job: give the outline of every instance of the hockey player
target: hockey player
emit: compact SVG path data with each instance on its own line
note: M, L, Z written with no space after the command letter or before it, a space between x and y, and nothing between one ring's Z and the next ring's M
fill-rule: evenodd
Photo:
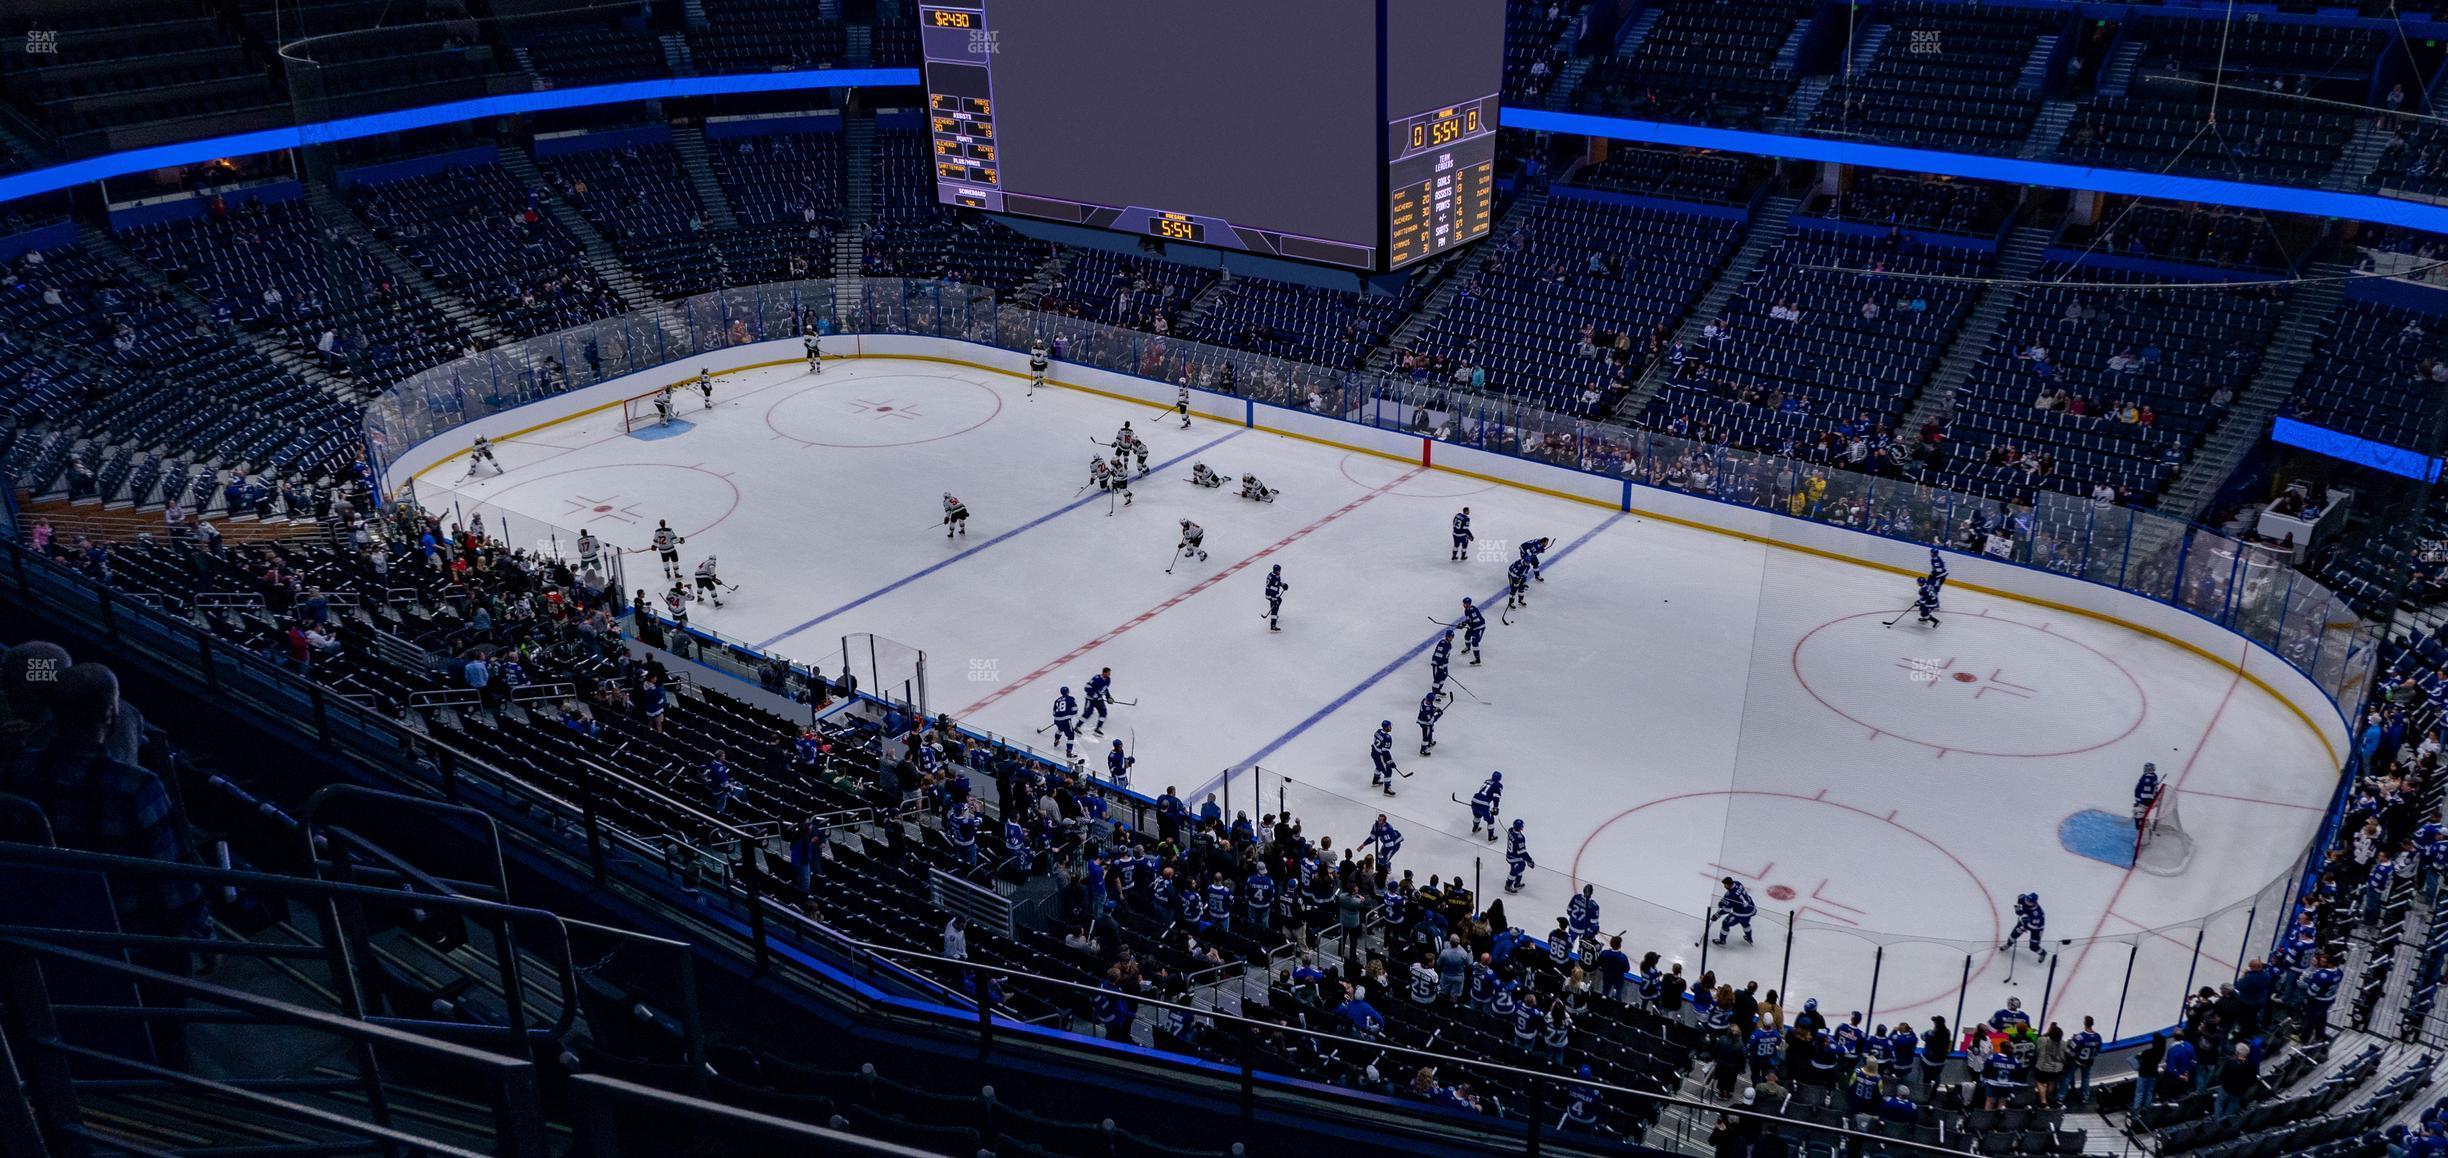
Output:
M677 580L677 576L673 576L675 581L665 595L664 600L670 618L674 621L676 631L684 634L688 626L688 596L686 590Z
M2156 770L2155 763L2146 763L2134 788L2132 814L2138 840L2165 788Z
M591 533L591 529L582 529L576 544L576 550L581 572L599 569L601 553L601 542Z
M1149 448L1145 441L1134 434L1131 443L1131 452L1135 462L1135 477L1143 477L1149 473Z
M1270 631L1280 631L1279 618L1283 595L1290 587L1282 576L1280 565L1273 565L1270 570L1265 583L1265 595L1268 605L1267 615L1270 625Z
M711 601L716 608L723 606L720 596L721 582L718 578L716 556L710 555L695 569L695 586L697 599Z
M1078 703L1068 686L1060 687L1052 708L1052 727L1061 743L1067 757L1076 755L1076 750Z
M1601 907L1594 897L1594 885L1584 884L1580 892L1568 900L1566 915L1568 928L1577 941L1593 941L1600 935L1601 929L1600 919Z
M1940 608L1938 587L1926 578L1918 582L1918 592L1912 608L1920 624L1927 626L1937 626L1940 622L1936 615Z
M2042 944L2045 927L2045 914L2036 891L2018 896L2015 905L2016 923L1999 949L2011 951L2017 940L2028 936L2029 947L2038 957L2045 959L2047 954Z
M1477 667L1481 662L1480 645L1485 633L1486 623L1484 615L1469 596L1463 599L1463 610L1460 622L1464 633L1463 646L1470 654L1470 664Z
M1500 771L1492 771L1489 777L1474 794L1470 802L1472 813L1472 834L1479 833L1483 824L1487 831L1487 840L1493 843L1497 838L1503 788Z
M1432 687L1432 694L1441 694L1449 676L1449 666L1455 635L1449 628L1440 635L1430 654Z
M701 395L702 409L711 409L713 394L713 381L708 370L701 368L696 381L696 386Z
M1391 754L1393 740L1391 720L1384 720L1372 739L1370 753L1372 765L1372 786L1381 786L1385 795L1395 796L1394 779L1400 773Z
M823 356L818 328L811 324L804 329L803 346L809 372L818 375L822 374Z
M1468 507L1464 507L1452 517L1452 530L1451 561L1466 561L1473 537L1470 525L1470 511Z
M947 529L947 537L953 537L956 533L965 537L966 525L969 515L965 504L949 491L942 494L943 512L943 522Z
M1091 489L1101 492L1112 490L1112 470L1101 453L1092 457L1089 482L1084 489Z
M1424 757L1431 755L1435 745L1434 728L1443 711L1438 691L1432 690L1423 696L1418 709L1417 720L1421 735L1419 754Z
M1526 592L1533 568L1531 557L1525 552L1509 564L1507 571L1508 588L1506 606L1508 610L1526 607Z
M1187 518L1180 520L1181 540L1177 547L1177 557L1186 556L1203 562L1209 558L1208 552L1203 548L1203 527Z
M654 400L658 426L668 426L674 419L674 399L675 389L672 384L666 383Z
M670 528L667 520L659 520L651 542L662 564L667 579L677 580L681 578L680 561L676 547L685 541Z
M1377 848L1378 867L1381 872L1390 873L1394 858L1402 846L1403 836L1390 822L1385 814L1380 814L1372 825L1369 835L1362 843L1363 847L1374 844Z
M491 466L495 474L502 474L504 470L496 458L489 439L480 434L474 438L469 454L470 458L467 477L474 478L481 466Z
M1189 398L1189 389L1187 384L1177 386L1176 411L1179 417L1181 429L1187 429L1191 426L1188 408Z
M1267 486L1253 474L1245 474L1241 480L1240 497L1251 499L1264 503L1271 503L1278 493Z
M1043 385L1049 362L1049 348L1044 338L1040 337L1032 341L1029 351L1029 390L1031 391Z
M1553 540L1547 536L1524 541L1519 547L1518 558L1527 564L1531 577L1537 581L1544 582L1542 557L1545 551L1551 547Z
M1120 495L1124 506L1130 505L1134 499L1130 486L1131 478L1121 451L1118 450L1110 464L1106 478L1106 489Z
M1506 860L1508 875L1504 888L1509 893L1518 893L1524 886L1523 876L1526 870L1535 866L1535 861L1529 854L1527 849L1524 820L1517 818L1512 823L1507 835Z
M1194 463L1192 475L1190 480L1194 485L1207 488L1216 488L1221 486L1224 481L1223 477L1202 463Z
M1948 569L1939 546L1932 545L1929 549L1929 564L1924 582L1934 590L1942 590L1948 576Z
M1130 769L1135 762L1135 758L1127 754L1122 741L1116 738L1112 743L1107 755L1108 779L1117 787L1128 789Z
M1084 725L1093 717L1095 733L1101 737L1109 714L1109 699L1111 694L1110 667L1105 667L1089 678L1083 689L1087 703L1080 719Z
M1719 945L1725 945L1732 930L1738 926L1743 930L1745 943L1753 942L1752 920L1756 912L1756 903L1741 882L1729 876L1720 879L1724 892L1717 901L1713 914L1719 925L1719 933L1714 942Z

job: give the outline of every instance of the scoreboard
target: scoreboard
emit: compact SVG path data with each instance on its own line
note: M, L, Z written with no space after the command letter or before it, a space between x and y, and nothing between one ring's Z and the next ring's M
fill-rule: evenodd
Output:
M949 204L1373 272L1402 267L1486 235L1490 226L1505 0L1239 0L1224 6L1176 0L919 0L931 143L939 199Z

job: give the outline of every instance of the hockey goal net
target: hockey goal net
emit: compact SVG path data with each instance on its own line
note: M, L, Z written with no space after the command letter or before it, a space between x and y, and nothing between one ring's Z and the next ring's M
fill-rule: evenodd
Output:
M2181 873L2189 863L2194 851L2194 843L2180 821L2179 792L2171 788L2162 790L2155 801L2137 821L2136 841L2133 862L2135 868L2157 875L2167 876Z
M655 404L664 394L662 387L657 389L625 399L623 403L623 433L630 433L657 425L663 420ZM673 395L673 416L678 417L678 396L676 391Z

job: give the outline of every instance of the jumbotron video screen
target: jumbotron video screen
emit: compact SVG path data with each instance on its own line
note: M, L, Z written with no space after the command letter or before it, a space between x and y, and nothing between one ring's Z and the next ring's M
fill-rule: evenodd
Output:
M930 0L920 8L939 198L947 203L1153 237L1371 271L1397 269L1486 235L1490 225L1504 18L1503 0L1240 0L1225 6L1142 0Z

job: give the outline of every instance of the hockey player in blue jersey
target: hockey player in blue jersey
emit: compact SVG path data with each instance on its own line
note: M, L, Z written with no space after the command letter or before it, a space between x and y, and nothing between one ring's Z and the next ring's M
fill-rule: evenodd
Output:
M1101 736L1109 714L1109 702L1111 694L1111 670L1108 666L1090 677L1084 687L1085 703L1080 722L1085 724L1094 719L1094 733Z
M1936 627L1940 622L1936 615L1940 608L1938 587L1929 580L1925 579L1918 582L1916 598L1911 610L1917 615L1919 624Z
M1530 557L1524 554L1515 559L1507 568L1507 610L1526 607L1526 592L1532 568Z
M1078 733L1077 727L1078 703L1068 687L1060 687L1052 708L1053 721L1051 725L1062 744L1066 756L1076 756L1075 743Z
M1283 594L1289 589L1289 584L1282 578L1280 565L1276 565L1271 568L1265 584L1265 597L1268 604L1267 617L1269 621L1270 631L1280 631L1279 618Z
M1989 1021L1990 1029L2000 1032L2008 1032L2017 1028L2029 1028L2031 1024L2031 1017L2023 1008L2019 998L2010 996L2005 1007L1995 1011Z
M1107 755L1108 778L1116 787L1128 789L1130 770L1135 763L1135 758L1126 753L1123 742L1117 738L1112 743Z
M2030 949L2043 960L2047 955L2042 943L2045 927L2045 914L2036 891L2018 896L2015 906L2017 922L1999 949L2011 951L2017 940L2027 936Z
M1523 876L1526 870L1535 866L1535 861L1529 853L1526 845L1525 822L1517 817L1512 823L1507 835L1506 858L1508 876L1504 888L1509 893L1518 893L1524 886Z
M1518 559L1526 564L1531 577L1536 581L1543 582L1543 554L1552 545L1553 539L1546 537L1540 537L1524 541L1519 548Z
M1601 934L1600 905L1594 898L1594 885L1585 884L1580 892L1568 900L1566 915L1569 930L1577 941L1593 941Z
M1391 720L1384 720L1372 738L1370 753L1372 765L1372 785L1381 786L1385 795L1395 795L1394 781L1399 772L1391 754L1393 740Z
M1928 571L1922 582L1936 591L1941 591L1948 577L1948 569L1940 548L1933 545L1929 550L1929 562Z
M1431 651L1430 657L1432 686L1432 693L1441 693L1450 673L1450 660L1454 637L1450 629L1441 634Z
M1484 824L1487 832L1487 839L1491 843L1497 839L1503 785L1500 771L1492 771L1489 777L1474 794L1470 801L1472 813L1472 834L1478 834Z
M1471 598L1464 597L1460 625L1464 633L1463 646L1470 654L1470 664L1475 667L1481 663L1480 646L1485 632L1486 622L1484 615Z
M1720 931L1714 942L1719 945L1727 945L1729 933L1738 926L1743 930L1745 943L1753 941L1752 921L1756 911L1756 903L1742 884L1731 876L1720 879L1724 892L1717 901L1713 915L1719 925Z
M1403 845L1403 836L1390 822L1385 814L1379 814L1362 843L1363 847L1374 845L1377 849L1378 866L1381 872L1391 872L1394 857Z
M2141 774L2134 787L2132 814L2138 837L2147 826L2153 809L2166 786L2157 773L2155 763L2146 763Z
M1452 532L1451 561L1467 561L1473 537L1470 526L1470 512L1468 507L1463 507L1452 519Z
M1421 700L1417 714L1417 722L1421 732L1420 755L1429 757L1436 743L1433 729L1444 711L1438 692L1432 689Z

